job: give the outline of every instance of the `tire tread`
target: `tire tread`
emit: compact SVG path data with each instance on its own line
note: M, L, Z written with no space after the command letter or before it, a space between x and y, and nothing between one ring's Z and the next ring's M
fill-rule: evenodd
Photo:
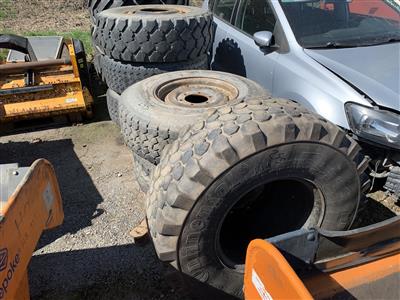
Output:
M311 141L328 145L338 149L351 159L360 174L366 169L365 159L356 143L335 125L303 108L295 102L282 99L251 99L251 104L244 102L229 108L224 107L212 113L204 123L204 128L196 126L181 135L161 157L161 162L155 169L146 204L148 213L152 211L157 207L158 214L147 214L149 224L153 241L160 259L169 262L173 265L179 265L177 254L178 240L184 225L185 219L201 194L207 186L211 184L215 178L237 162L259 151L276 145L300 141ZM162 178L176 165L183 165L183 173L177 180L173 177L165 188L162 184ZM174 230L162 230L169 227L164 218L158 218L165 209L171 217L175 209L179 217L174 222ZM205 142L211 144L204 153L196 153L196 146ZM224 126L234 124L240 127L235 131L223 131ZM266 114L262 119L256 116L260 111ZM225 118L227 112L233 117L234 121ZM169 239L169 243L158 244L160 240ZM193 153L188 160L184 153Z

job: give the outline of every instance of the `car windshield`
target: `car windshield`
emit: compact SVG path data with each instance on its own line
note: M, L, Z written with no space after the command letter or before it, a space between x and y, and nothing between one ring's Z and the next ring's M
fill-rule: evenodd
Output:
M308 48L356 47L398 42L400 39L400 7L399 0L279 0L282 7L299 44L303 47Z

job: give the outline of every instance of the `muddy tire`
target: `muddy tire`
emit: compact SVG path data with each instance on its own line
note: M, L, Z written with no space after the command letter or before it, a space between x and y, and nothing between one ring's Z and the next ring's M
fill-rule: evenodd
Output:
M185 62L171 63L148 64L122 62L114 60L106 56L101 56L102 73L104 76L105 81L108 87L120 94L127 88L133 84L155 75L173 71L184 70L208 70L208 57L206 56L201 57L192 61Z
M134 167L134 171L136 179L139 185L142 192L147 193L148 190L151 182L152 173L154 170L155 166L145 159L133 153Z
M111 89L108 89L106 94L107 106L109 114L111 120L118 125L119 125L119 108L120 96L118 93Z
M255 82L242 77L226 73L209 71L178 71L153 76L131 86L121 95L119 107L119 122L126 144L138 155L154 164L159 163L161 153L165 146L169 144L177 138L181 130L191 125L199 119L203 118L211 110L225 105L229 103L238 103L249 97L260 96L269 97L268 92Z
M106 55L116 60L130 62L146 62L153 63L186 61L195 59L208 54L212 43L212 13L201 8L175 5L147 5L137 6L120 7L106 10L98 15L97 22L93 35L95 45Z
M151 236L160 259L170 263L187 275L232 295L242 297L243 275L243 265L247 245L254 237L263 239L303 227L320 226L325 229L342 230L349 228L355 218L360 198L360 177L367 165L367 161L360 153L360 147L337 126L290 101L255 98L235 105L222 107L210 115L206 121L200 121L189 130L181 133L180 137L163 153L160 164L156 167L148 196L146 210Z

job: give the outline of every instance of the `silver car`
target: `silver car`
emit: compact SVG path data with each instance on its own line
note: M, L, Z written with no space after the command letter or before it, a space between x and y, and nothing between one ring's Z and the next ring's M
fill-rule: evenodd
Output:
M255 80L271 91L274 96L293 100L340 126L360 142L365 152L371 157L371 176L378 178L387 177L385 187L400 196L400 17L400 5L398 0L206 0L204 6L214 12L215 28L215 39L213 51L212 69L230 72Z

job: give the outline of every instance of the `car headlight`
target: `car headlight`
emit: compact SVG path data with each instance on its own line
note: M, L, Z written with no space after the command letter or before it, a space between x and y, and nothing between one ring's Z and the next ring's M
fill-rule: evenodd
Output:
M349 123L352 130L355 134L366 139L395 148L400 149L400 115L392 112L370 108L353 103L346 103L345 107Z

